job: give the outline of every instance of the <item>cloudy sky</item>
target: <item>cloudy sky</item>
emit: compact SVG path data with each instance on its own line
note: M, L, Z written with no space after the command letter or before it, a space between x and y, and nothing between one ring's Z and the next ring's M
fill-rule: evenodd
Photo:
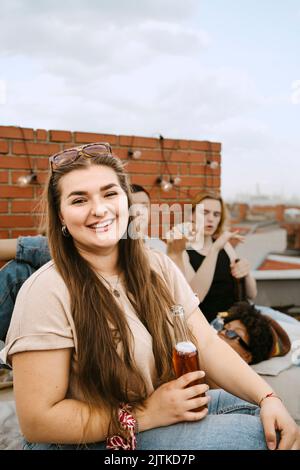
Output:
M225 197L230 199L239 193L266 193L270 195L282 194L286 198L300 195L300 0L139 0L4 0L0 0L0 125L17 125L36 128L59 129L148 136L218 141L222 143L222 190Z

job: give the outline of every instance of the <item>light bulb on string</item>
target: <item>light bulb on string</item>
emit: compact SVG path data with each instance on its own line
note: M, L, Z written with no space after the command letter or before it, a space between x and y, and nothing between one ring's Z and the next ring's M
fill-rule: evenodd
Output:
M17 180L17 184L22 187L28 186L29 184L34 183L35 183L37 179L37 175L33 172L31 172L31 173L27 175L23 175L18 178Z
M173 181L173 183L175 186L179 186L181 182L181 178L180 176L176 176Z
M206 163L210 168L211 169L213 170L218 168L219 167L219 163L216 161L209 161L209 159Z
M142 152L139 150L134 150L130 149L129 151L128 149L128 157L136 160L140 159L142 155Z
M172 188L173 186L172 182L167 180L162 177L159 177L157 180L157 182L160 186L163 192L169 192Z

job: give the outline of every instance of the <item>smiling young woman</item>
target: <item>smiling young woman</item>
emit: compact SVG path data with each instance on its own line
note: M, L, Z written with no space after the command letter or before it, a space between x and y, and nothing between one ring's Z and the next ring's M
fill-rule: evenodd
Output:
M1 360L13 365L15 398L20 425L25 437L24 449L75 449L82 444L82 449L135 448L138 421L137 448L144 449L263 449L276 447L276 430L282 431L279 448L298 448L300 444L299 430L279 399L274 397L272 389L223 341L219 339L198 309L198 301L182 274L166 255L145 249L144 241L127 236L128 227L132 220L129 209L131 204L130 189L120 160L112 155L106 145L93 144L63 152L50 159L52 165L46 189L47 215L47 230L52 259L26 281L19 293L4 348L0 354ZM202 371L191 372L176 379L172 366L174 331L170 311L173 304L181 304L185 310L190 338L196 343L205 374L228 392L221 390L208 392L208 384L187 386L205 375Z

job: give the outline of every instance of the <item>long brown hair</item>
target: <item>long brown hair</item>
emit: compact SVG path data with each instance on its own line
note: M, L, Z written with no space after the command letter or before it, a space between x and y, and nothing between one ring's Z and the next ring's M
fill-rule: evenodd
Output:
M78 378L80 387L91 410L93 406L104 406L112 412L109 432L122 432L118 425L117 411L120 403L130 403L141 407L147 395L145 383L142 373L137 367L133 355L133 338L124 313L114 297L89 264L79 253L71 237L64 237L61 230L61 222L59 217L61 192L60 181L63 176L72 171L86 168L90 165L102 165L112 168L117 175L120 185L126 194L130 205L131 201L129 187L122 163L117 157L110 155L102 155L92 159L81 157L70 165L56 169L49 178L47 188L47 228L51 253L58 271L62 277L69 291L71 302L71 309L78 338ZM158 379L160 383L170 380L173 376L171 363L172 343L168 313L173 302L170 292L162 278L152 269L141 240L135 240L128 236L119 240L119 252L118 267L123 274L128 297L137 315L152 336L154 356ZM122 344L122 356L117 353L117 342ZM132 384L134 384L134 393L132 393ZM131 215L128 223L132 221Z
M227 222L228 216L227 210L224 202L221 196L216 193L210 192L203 192L199 193L193 198L192 203L192 210L195 211L197 205L203 202L204 200L209 199L215 200L220 202L221 206L221 216L220 221L216 230L214 234L212 235L215 237L219 236L222 232L224 228L225 223Z

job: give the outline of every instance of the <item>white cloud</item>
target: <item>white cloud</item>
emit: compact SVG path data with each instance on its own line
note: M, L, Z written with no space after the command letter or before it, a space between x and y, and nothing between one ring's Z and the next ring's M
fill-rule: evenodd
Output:
M239 191L241 186L250 190L259 178L279 188L281 176L289 177L289 184L295 192L297 170L289 176L287 168L276 170L282 158L290 167L300 148L293 138L288 142L284 137L285 127L291 129L292 116L287 109L292 107L295 116L298 109L292 102L298 101L298 82L288 91L291 78L283 81L285 88L276 85L277 73L272 78L272 87L263 93L262 77L249 66L241 65L240 61L221 59L228 52L217 37L204 30L195 18L199 11L199 0L66 0L62 2L58 0L2 0L0 23L0 55L1 79L7 83L6 102L0 102L1 124L8 124L47 128L131 134L151 136L161 133L166 137L220 141L223 145L222 181L225 196ZM246 54L237 41L231 45L238 51L235 58ZM274 116L283 136L279 140L274 123ZM249 58L256 56L254 47L249 53Z

